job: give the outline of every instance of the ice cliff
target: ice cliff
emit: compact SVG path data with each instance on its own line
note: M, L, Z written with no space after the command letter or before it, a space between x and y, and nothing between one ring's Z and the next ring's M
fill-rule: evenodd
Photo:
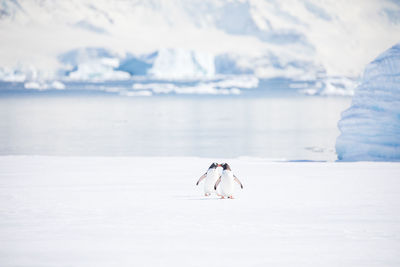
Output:
M342 117L338 124L341 134L338 138L336 144L336 150L338 155L338 159L344 161L400 161L400 42L380 55L366 67L361 84L356 90L350 108L342 113Z

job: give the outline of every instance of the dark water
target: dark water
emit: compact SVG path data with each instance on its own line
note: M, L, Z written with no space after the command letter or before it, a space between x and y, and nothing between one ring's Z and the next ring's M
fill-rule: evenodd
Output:
M59 155L102 156L193 156L223 158L245 156L292 160L336 160L334 148L335 140L338 135L337 123L341 112L349 106L351 100L347 98L332 98L299 96L291 97L182 97L174 96L139 98L108 96L73 96L18 95L16 96L0 96L0 155Z

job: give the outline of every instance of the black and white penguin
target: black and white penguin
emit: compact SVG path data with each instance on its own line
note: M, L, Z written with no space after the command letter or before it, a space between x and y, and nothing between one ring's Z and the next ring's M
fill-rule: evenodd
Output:
M204 190L205 196L209 196L213 193L215 192L214 186L220 175L218 170L216 169L221 166L217 163L212 163L211 165L205 174L203 174L197 182L196 185L197 185L204 179L205 179L204 186Z
M220 184L220 190L221 198L225 198L225 197L233 199L234 189L234 181L236 181L241 187L243 190L243 186L242 184L236 176L232 173L230 166L226 163L224 163L221 165L223 169L222 174L218 179L215 184L214 189L216 190L219 184Z

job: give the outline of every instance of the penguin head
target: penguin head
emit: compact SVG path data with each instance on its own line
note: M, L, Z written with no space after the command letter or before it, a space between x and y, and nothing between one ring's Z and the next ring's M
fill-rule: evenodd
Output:
M214 162L214 164L213 162L209 168L210 169L215 169L220 165L218 163Z
M226 163L225 163L221 164L221 165L224 171L225 170L229 170L230 171L231 170L230 166Z

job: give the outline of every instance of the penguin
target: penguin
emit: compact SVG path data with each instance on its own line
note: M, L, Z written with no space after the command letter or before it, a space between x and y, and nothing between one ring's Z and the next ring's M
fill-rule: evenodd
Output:
M243 185L242 184L239 180L232 172L230 166L226 163L224 163L220 166L222 166L223 170L221 175L216 182L214 187L215 191L220 183L220 188L221 198L225 198L226 197L232 199L233 199L234 187L234 181L236 181L241 187L241 189L243 189Z
M214 186L215 184L220 175L218 170L216 169L219 167L221 167L221 165L217 163L212 163L207 172L200 177L196 184L197 185L204 179L205 179L204 186L204 190L205 196L210 196L214 191L215 193Z

